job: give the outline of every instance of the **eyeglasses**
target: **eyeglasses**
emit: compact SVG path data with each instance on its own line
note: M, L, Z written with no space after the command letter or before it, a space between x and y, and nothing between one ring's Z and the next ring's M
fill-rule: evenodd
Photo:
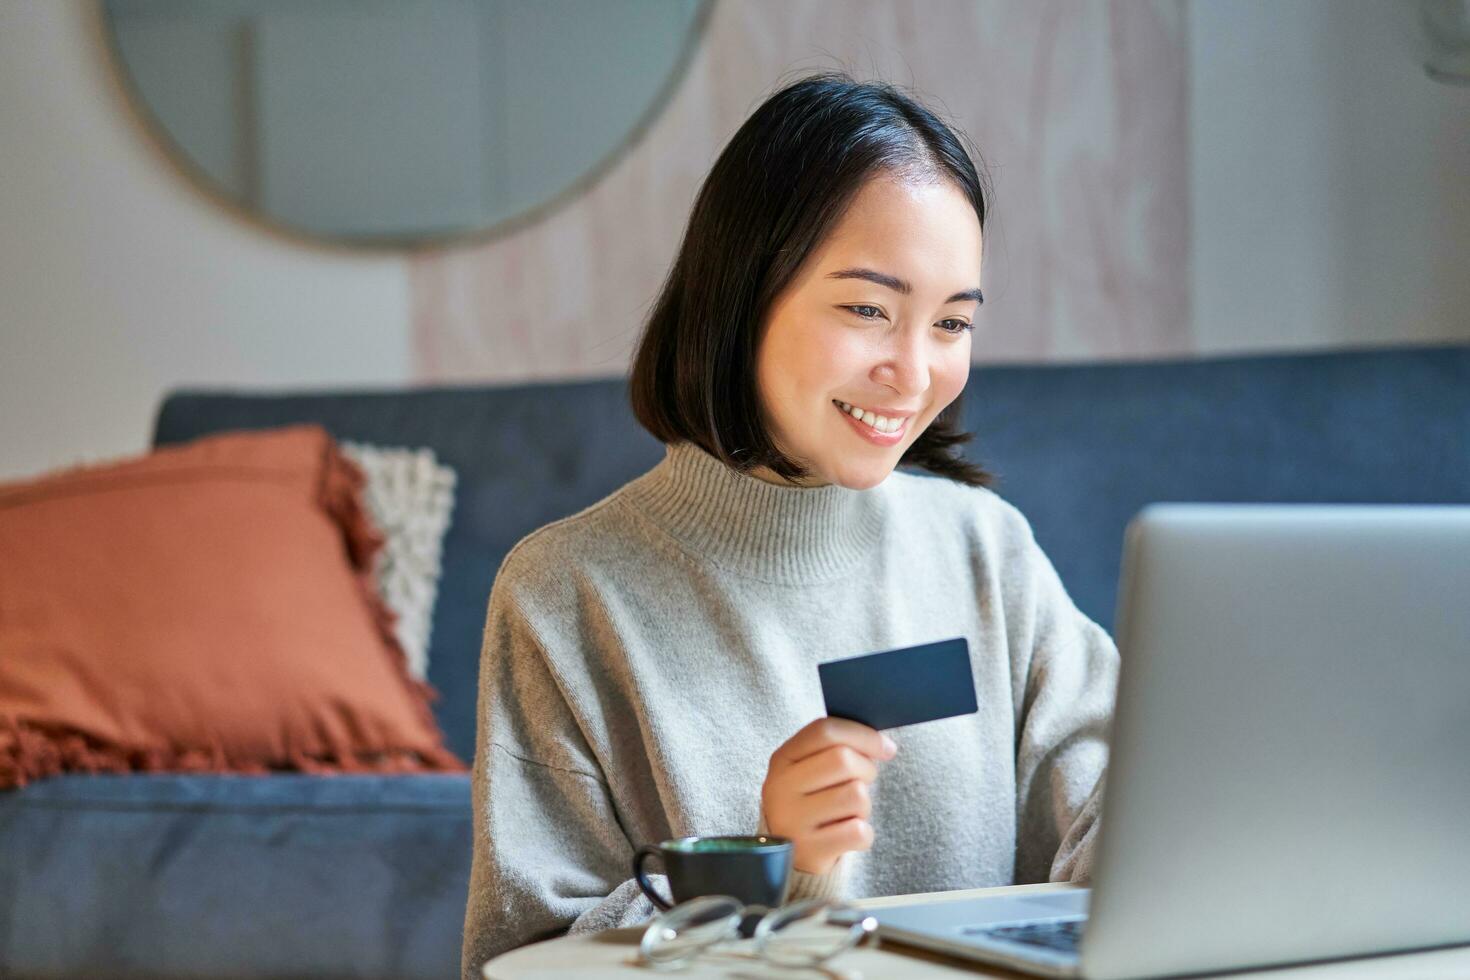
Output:
M876 918L862 915L854 906L825 899L808 899L772 910L759 906L746 906L732 896L705 896L682 902L655 916L641 938L638 962L659 969L677 969L718 944L740 938L741 922L750 914L760 915L754 934L756 956L774 965L807 968L816 966L865 941L877 928Z

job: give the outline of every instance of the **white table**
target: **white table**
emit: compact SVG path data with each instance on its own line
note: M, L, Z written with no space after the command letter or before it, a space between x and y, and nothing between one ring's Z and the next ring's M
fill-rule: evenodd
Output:
M846 976L861 980L978 977L1017 978L1024 976L1002 968L951 959L930 952L890 943L851 950L829 962L827 971L801 971L770 967L756 957L749 939L705 953L681 971L666 973L637 965L637 952L643 926L586 936L556 938L527 946L496 957L483 968L485 980L523 980L573 976L590 980L624 980L668 975L684 978L737 978L744 980L787 980L825 976L831 980ZM1368 980L1465 980L1470 977L1470 945L1408 954L1380 956L1229 975L1258 980ZM1073 887L1065 884L1039 884L943 893L947 896L1054 892ZM852 904L867 907L934 900L936 893L858 900Z

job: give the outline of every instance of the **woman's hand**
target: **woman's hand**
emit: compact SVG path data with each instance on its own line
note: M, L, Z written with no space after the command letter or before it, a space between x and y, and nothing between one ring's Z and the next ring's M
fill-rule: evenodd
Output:
M810 874L825 874L848 851L865 851L871 846L874 832L868 820L871 808L869 786L877 776L877 762L891 759L898 750L893 740L868 726L846 719L822 717L805 726L777 749L771 757L762 790L762 803L767 827L773 835L788 837L794 842L793 867Z

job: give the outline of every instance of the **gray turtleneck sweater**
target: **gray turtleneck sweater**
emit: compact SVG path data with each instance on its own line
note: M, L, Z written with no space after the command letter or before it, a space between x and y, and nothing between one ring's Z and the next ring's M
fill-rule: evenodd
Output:
M823 710L817 663L962 635L970 645L979 712L889 731L901 748L872 784L873 847L845 855L828 875L793 874L791 896L865 897L1054 880L1088 881L1107 756L1106 741L1119 657L1108 634L1076 609L1019 511L988 490L897 470L874 489L779 486L739 473L690 443L678 443L657 466L593 506L527 535L505 558L492 585L481 658L477 750L473 773L474 852L462 952L466 980L494 955L540 938L638 923L654 912L630 875L636 846L685 835L748 834L763 830L761 791L771 753Z

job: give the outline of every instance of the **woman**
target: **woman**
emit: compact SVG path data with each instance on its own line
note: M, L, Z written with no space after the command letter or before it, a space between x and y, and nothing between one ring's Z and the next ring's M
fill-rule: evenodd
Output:
M1089 877L1118 657L1109 636L1075 608L1021 514L985 487L989 477L956 453L959 397L970 370L987 194L959 139L926 109L892 87L825 72L786 87L759 107L718 158L695 203L684 242L640 343L630 381L636 418L667 446L661 463L590 508L531 533L508 554L492 586L482 658L474 800L475 846L463 955L467 978L489 957L536 938L641 922L653 911L629 874L635 847L680 835L774 833L795 841L791 896L867 896ZM980 705L978 713L884 733L824 716L818 662L958 636L968 638Z

